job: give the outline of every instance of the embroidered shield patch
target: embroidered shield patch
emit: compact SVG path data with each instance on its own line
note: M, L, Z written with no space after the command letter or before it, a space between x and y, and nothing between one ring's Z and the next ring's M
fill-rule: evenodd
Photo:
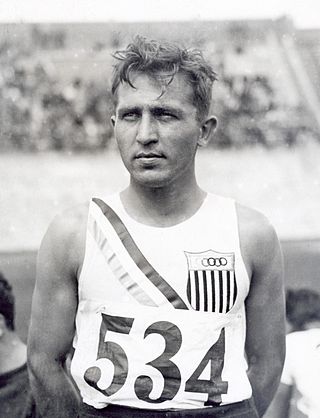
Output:
M187 295L189 301L194 310L205 312L225 313L229 312L235 303L237 295L237 286L234 267L235 260L234 253L222 253L211 250L198 253L185 252L188 264L188 272Z

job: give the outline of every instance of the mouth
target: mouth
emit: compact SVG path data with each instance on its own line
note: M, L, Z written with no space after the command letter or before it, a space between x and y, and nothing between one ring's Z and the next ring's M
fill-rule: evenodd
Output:
M158 158L163 158L163 155L159 153L151 152L140 152L134 157L137 159L141 159Z
M159 153L151 152L139 152L135 157L135 159L145 165L151 165L157 163L159 160L164 158L164 155Z

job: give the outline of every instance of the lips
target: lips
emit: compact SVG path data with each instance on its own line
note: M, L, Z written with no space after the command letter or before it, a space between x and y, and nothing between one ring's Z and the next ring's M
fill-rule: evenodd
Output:
M144 166L152 166L157 165L158 162L164 158L164 155L160 153L156 152L138 152L140 153L136 154L135 158L138 162Z
M141 152L137 154L135 158L140 159L146 159L159 158L163 158L164 156L162 154L153 152Z

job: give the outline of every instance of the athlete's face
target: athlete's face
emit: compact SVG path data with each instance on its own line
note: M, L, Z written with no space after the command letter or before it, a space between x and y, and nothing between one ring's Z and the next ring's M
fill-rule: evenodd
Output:
M178 73L170 84L166 87L164 93L159 81L146 75L136 73L132 79L135 89L126 83L120 84L117 93L117 101L116 114L112 118L116 138L122 159L130 174L132 180L142 185L153 187L161 187L180 180L187 181L194 175L194 161L197 145L204 145L209 141L210 131L215 123L214 117L200 123L197 117L197 110L191 101L192 95L192 88L186 81L184 75Z

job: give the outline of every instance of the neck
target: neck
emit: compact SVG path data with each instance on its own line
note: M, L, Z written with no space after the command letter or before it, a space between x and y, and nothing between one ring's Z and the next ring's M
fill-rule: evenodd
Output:
M0 374L2 374L11 371L20 367L26 363L26 346L20 339L15 332L11 331L7 331L0 339Z
M129 187L121 193L121 199L126 210L130 216L139 222L155 226L171 226L187 219L193 215L200 207L206 195L206 194L198 185L195 179L187 184L177 186L173 184L166 185L165 187L146 187L131 180Z

